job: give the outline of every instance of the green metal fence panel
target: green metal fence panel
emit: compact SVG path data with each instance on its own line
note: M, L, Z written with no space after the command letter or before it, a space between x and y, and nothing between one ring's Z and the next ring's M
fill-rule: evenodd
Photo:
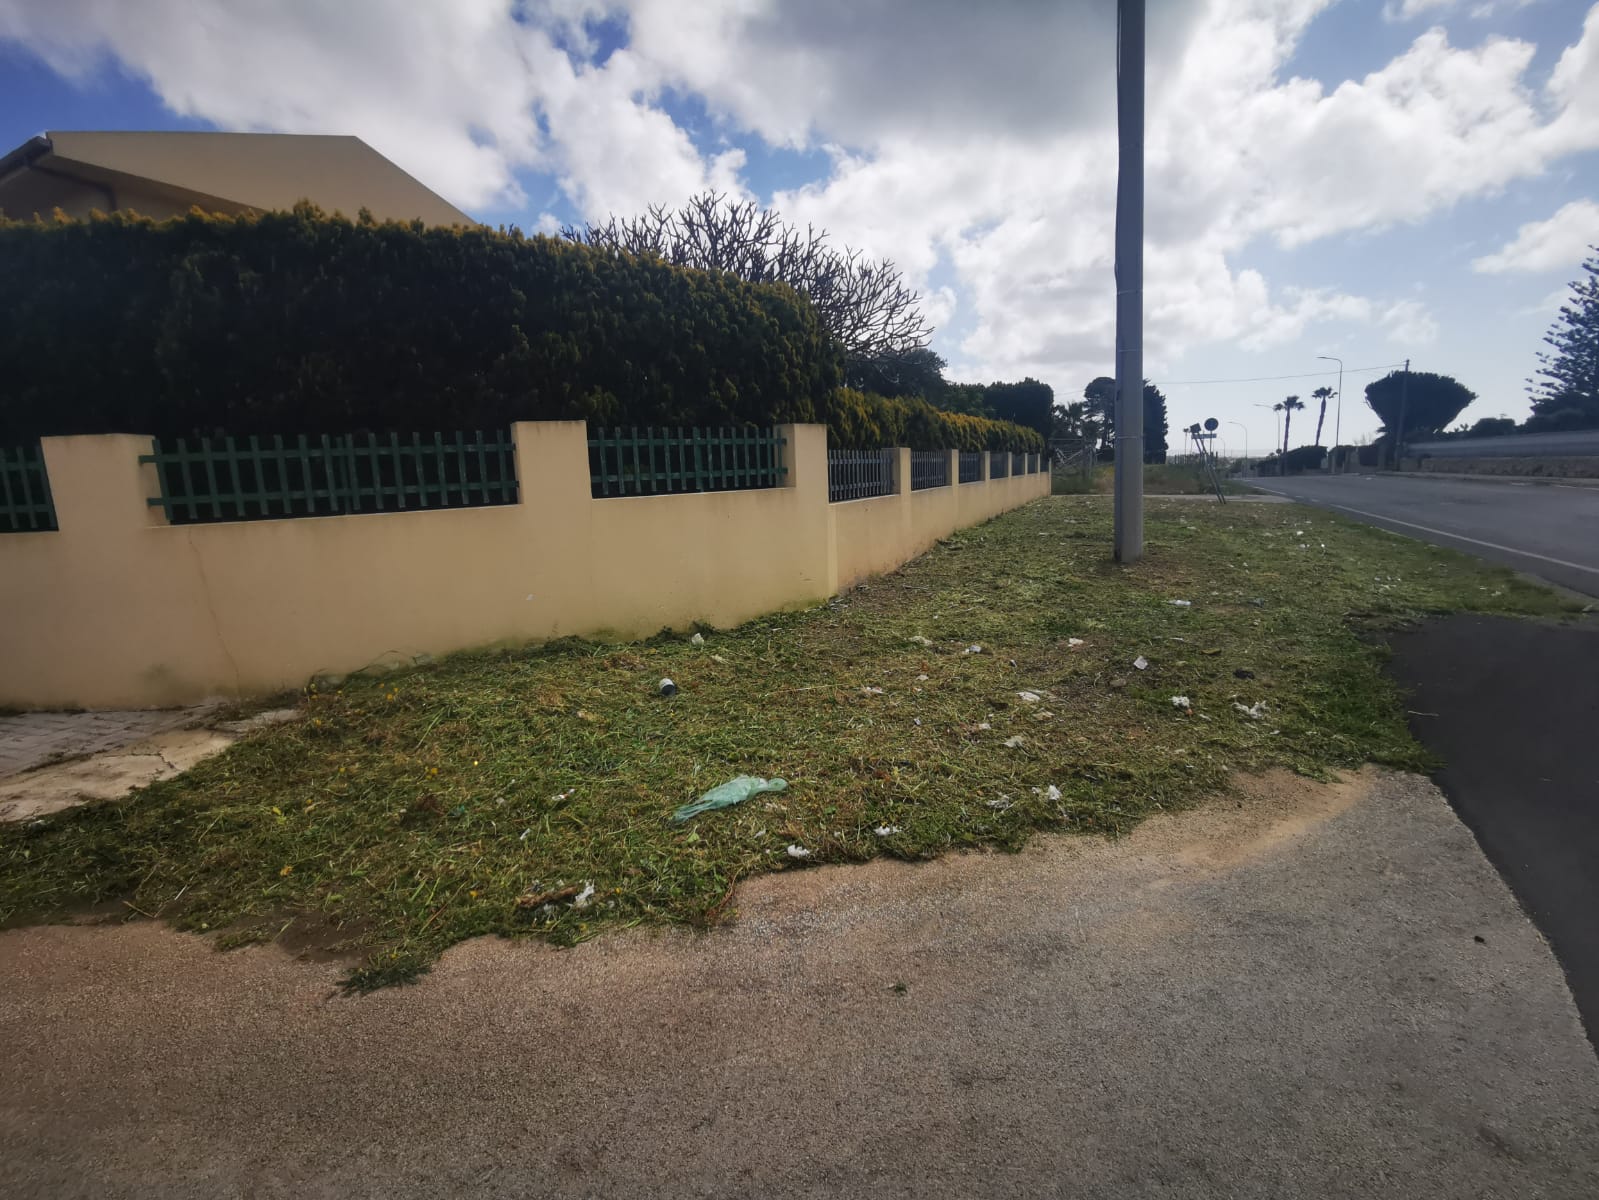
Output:
M865 451L830 449L828 453L829 501L836 502L891 495L897 491L894 475L897 452L891 448Z
M29 445L9 447L0 446L0 533L15 532L43 532L56 531L58 526L41 447L37 442Z
M138 461L156 466L161 495L147 498L149 506L162 508L169 522L180 524L392 512L421 508L468 507L515 504L519 495L514 444L509 430L431 434L431 444L414 432L407 442L391 431L384 440L374 433L291 437L273 435L265 446L260 436L203 438L192 448L184 437L166 445L158 438Z
M968 452L962 451L959 458L959 483L979 482L983 480L983 452Z
M912 490L920 490L948 486L950 482L949 461L950 456L948 451L913 451L911 455Z
M776 428L643 428L589 430L588 445L592 496L599 498L778 488L787 472L782 450L785 440Z

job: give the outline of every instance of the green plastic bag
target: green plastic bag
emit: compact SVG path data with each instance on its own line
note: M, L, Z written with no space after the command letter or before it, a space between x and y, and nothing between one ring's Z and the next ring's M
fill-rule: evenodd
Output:
M771 779L742 775L708 791L697 801L678 808L672 815L672 821L682 822L707 811L733 806L761 793L783 791L787 786L786 781L780 778Z

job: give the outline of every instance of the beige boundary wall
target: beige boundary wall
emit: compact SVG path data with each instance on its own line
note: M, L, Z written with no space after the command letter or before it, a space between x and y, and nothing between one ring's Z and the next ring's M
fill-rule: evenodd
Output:
M785 426L786 485L771 490L592 499L583 422L540 422L513 425L521 502L498 507L173 526L145 500L159 492L154 467L137 463L151 439L127 434L43 439L43 451L58 517L58 532L0 534L0 706L114 708L174 705L219 696L259 695L301 686L320 673L340 674L465 649L575 635L627 639L702 622L727 628L767 612L815 604L869 575L893 569L950 533L1049 493L1049 472L990 480L974 483L910 492L910 451L899 450L899 495L829 504L825 426ZM959 479L953 451L949 479Z

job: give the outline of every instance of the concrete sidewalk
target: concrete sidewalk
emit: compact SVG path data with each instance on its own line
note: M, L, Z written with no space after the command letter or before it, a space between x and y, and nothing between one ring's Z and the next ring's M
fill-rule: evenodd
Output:
M891 862L763 876L738 891L736 923L704 935L634 931L565 951L484 940L458 946L420 985L347 1000L332 995L338 965L295 962L276 947L225 953L151 923L0 932L0 1193L10 1197L1012 1197L1592 1197L1599 1194L1599 1072L1555 960L1438 792L1423 779L1370 773L1336 788L1284 776L1191 813L1153 819L1118 844L1053 836L1017 856L963 855L916 867Z

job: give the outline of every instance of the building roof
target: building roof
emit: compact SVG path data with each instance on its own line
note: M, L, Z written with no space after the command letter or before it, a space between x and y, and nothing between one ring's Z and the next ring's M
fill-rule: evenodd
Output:
M0 206L8 183L23 173L33 172L79 180L116 192L119 187L146 194L153 193L205 209L221 211L286 209L307 198L324 210L353 216L363 207L380 219L421 220L430 225L475 224L472 219L354 136L215 132L51 131L0 157Z

